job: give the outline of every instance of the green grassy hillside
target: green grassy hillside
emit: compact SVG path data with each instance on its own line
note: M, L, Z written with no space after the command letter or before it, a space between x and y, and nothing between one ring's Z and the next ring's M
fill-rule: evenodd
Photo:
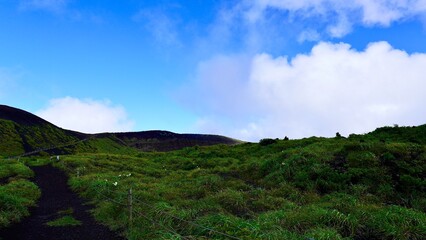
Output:
M396 125L393 127L385 127L379 128L363 137L369 139L376 139L387 142L391 141L404 142L409 142L421 144L426 144L426 125L423 125L415 127L400 127Z
M264 139L257 143L244 143L236 145L219 136L193 135L181 135L160 131L133 133L86 135L60 129L39 119L13 119L22 113L13 111L12 117L4 117L0 120L0 205L2 209L0 216L1 228L28 214L27 207L32 206L39 195L37 187L26 179L33 173L24 165L15 160L5 161L1 156L7 156L42 147L80 141L72 145L53 150L66 155L53 165L68 172L70 186L95 206L93 213L97 220L122 233L129 239L351 239L426 239L426 125L415 127L384 127L364 135L353 134L348 137L324 138L314 137L297 140ZM49 157L42 154L35 157L20 159L28 164L41 164L49 162ZM196 146L183 148L187 143L194 144L205 141L209 144L224 142L229 145L223 144L205 147ZM132 212L129 207L129 193L132 189ZM151 150L172 150L177 148L182 149L168 152L156 152ZM152 151L143 153L140 149Z
M426 235L426 145L411 142L383 141L370 133L356 140L341 138L311 138L299 140L265 140L258 144L247 143L236 146L193 147L166 153L139 153L135 155L91 154L69 156L56 165L69 173L71 187L96 204L95 216L113 229L124 232L129 239L233 239L229 236L239 239L423 239ZM132 227L128 226L128 213L127 200L129 188L132 188L134 201Z
M21 125L12 121L0 119L0 156L12 156L19 155L26 152L30 152L42 148L47 148L66 143L74 142L80 140L76 136L72 136L65 131L50 124L36 125ZM60 151L62 154L67 152Z

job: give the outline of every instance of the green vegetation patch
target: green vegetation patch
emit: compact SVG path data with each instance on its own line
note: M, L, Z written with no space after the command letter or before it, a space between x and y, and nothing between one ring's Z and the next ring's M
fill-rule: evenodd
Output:
M21 161L26 165L31 167L42 166L50 164L53 161L49 158L51 157L25 157L27 158L22 158ZM55 156L54 156L55 158L57 157Z
M21 180L15 180L7 184L0 186L0 229L7 226L14 222L18 222L24 217L29 215L28 208L34 206L37 200L41 194L39 188L33 183L27 180L19 179Z
M64 210L58 211L58 214L63 215L72 215L74 211L74 210L73 208L69 208Z
M235 146L220 145L207 147L193 147L166 153L140 153L127 155L115 154L84 154L64 157L63 162L55 164L69 173L71 187L95 204L94 214L97 219L115 230L123 231L129 239L177 239L182 238L205 239L227 239L231 236L241 239L422 239L426 232L425 196L426 149L424 145L410 142L385 142L369 137L365 139L327 138L310 138L298 140L275 140L260 144L247 143ZM131 187L133 202L133 221L129 229L128 192Z
M32 182L27 179L30 178L34 175L33 171L22 163L15 160L11 160L1 159L0 162L0 228L6 227L15 222L19 221L23 218L29 215L28 208L34 206L41 195L40 189Z
M34 174L30 168L19 162L10 160L1 160L0 167L0 179L12 178L29 178L33 176Z
M125 146L120 141L113 137L105 137L101 138L96 138L90 139L86 141L78 143L77 145L73 146L73 152L82 153L100 153L121 154L125 155L136 154L139 152L137 149Z
M423 239L426 234L426 145L421 138L423 126L418 129L406 128L386 128L368 135L354 135L350 137L322 138L315 137L297 140L263 139L260 144L246 143L234 146L219 145L207 147L192 147L166 153L150 152L139 152L120 146L113 138L93 139L80 143L71 150L80 154L61 156L61 161L52 163L68 173L70 186L95 206L93 213L96 219L114 230L121 232L130 239L238 239ZM72 226L72 208L60 212L56 221ZM132 188L132 222L129 222L129 192ZM0 173L10 176L9 169L20 169L21 167L6 167ZM26 172L22 169L12 172ZM30 176L24 174L13 176Z
M51 227L56 227L73 226L78 226L82 224L81 221L77 220L71 216L70 215L66 215L66 216L61 217L57 219L46 223L46 225L50 226Z
M20 154L22 154L24 151L23 143L21 137L17 131L17 129L16 131L17 126L14 122L6 120L0 119L0 155L5 156L12 156Z

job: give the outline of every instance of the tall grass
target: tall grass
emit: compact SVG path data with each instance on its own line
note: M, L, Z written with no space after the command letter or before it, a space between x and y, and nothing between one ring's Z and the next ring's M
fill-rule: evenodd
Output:
M278 140L266 145L248 144L228 146L195 147L167 153L141 153L129 155L97 154L86 154L63 157L64 161L56 165L69 173L71 187L96 204L95 215L98 220L108 225L113 229L121 231L130 239L230 239L221 233L243 239L422 239L425 235L426 217L422 204L425 200L424 178L426 158L424 146L408 143L385 143L378 141L362 142L341 138L329 139L311 138L302 140L286 141ZM134 221L131 228L128 224L127 193L130 187L133 191L134 203Z
M12 223L20 221L24 217L29 215L28 208L34 206L41 193L38 187L27 179L33 176L33 172L29 168L23 164L15 161L1 160L0 163L0 179L1 183L0 188L0 228L8 226Z

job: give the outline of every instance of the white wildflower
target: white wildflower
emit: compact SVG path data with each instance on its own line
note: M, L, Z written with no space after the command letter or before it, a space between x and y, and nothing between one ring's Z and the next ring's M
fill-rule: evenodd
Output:
M113 185L116 186L118 185L118 182L114 182Z

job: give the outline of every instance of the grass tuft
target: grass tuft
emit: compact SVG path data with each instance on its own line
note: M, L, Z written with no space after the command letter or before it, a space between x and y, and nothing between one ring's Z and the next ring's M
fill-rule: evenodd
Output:
M50 226L51 227L56 227L73 226L77 226L81 225L81 221L77 220L71 216L70 215L66 215L66 216L61 217L57 219L46 223L46 225Z

